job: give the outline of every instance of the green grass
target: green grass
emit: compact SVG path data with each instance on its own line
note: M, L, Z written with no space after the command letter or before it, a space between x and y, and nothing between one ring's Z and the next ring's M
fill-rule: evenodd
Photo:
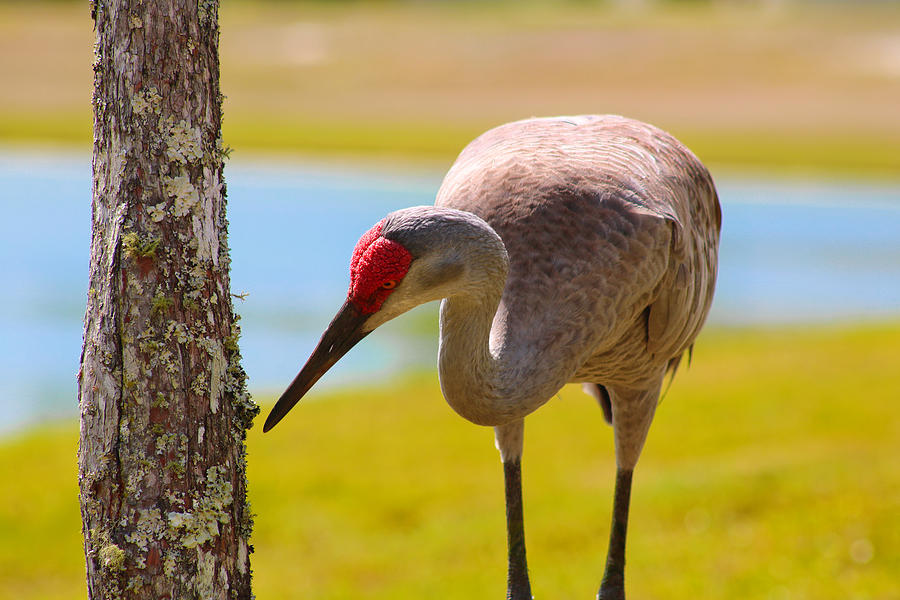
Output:
M263 120L226 120L223 129L223 137L229 145L240 150L310 154L318 156L401 159L405 161L442 162L448 165L466 144L491 125L490 124L456 127L433 122L383 121L357 122L337 119L279 121Z
M646 599L896 599L900 556L900 471L897 467L900 383L896 376L900 323L848 327L772 330L710 330L699 340L692 367L681 372L659 410L635 478L628 556L629 596ZM504 594L505 550L501 469L490 430L465 423L443 403L433 375L403 377L397 385L312 395L269 435L254 429L249 436L250 494L255 514L254 590L259 598L497 598ZM573 386L528 419L524 471L526 526L534 591L537 598L593 597L605 552L614 469L611 434L593 403ZM82 598L84 589L75 470L76 424L30 431L0 442L0 477L10 484L0 499L0 598Z
M449 164L466 144L495 123L473 123L456 126L437 123L397 121L357 122L336 119L311 121L293 120L279 122L260 120L249 122L245 120L226 121L223 134L229 145L240 150L309 154L317 156L390 159L404 161ZM699 130L683 129L672 132L705 162L713 167L787 173L897 178L900 173L900 137L870 137L839 132L783 136L767 132L728 130Z
M0 477L4 490L0 497L0 598L60 599L85 597L84 566L81 554L81 533L78 495L76 453L78 432L76 423L43 427L0 441Z
M895 180L900 178L900 137L887 136L883 137L841 132L808 132L804 134L777 134L772 132L688 130L673 130L674 134L714 170L719 167L757 172L775 172L787 174L804 174L820 177L849 176L881 178Z
M257 152L311 155L318 157L365 159L387 159L407 163L450 164L466 143L494 124L487 122L471 123L460 126L433 122L382 121L358 122L336 119L274 121L262 119L235 119L224 122L224 140L241 154ZM900 137L881 138L839 133L829 134L820 133L782 137L764 132L683 129L672 131L710 166L783 172L896 178L900 172ZM39 115L22 113L18 114L0 114L0 139L5 143L48 144L86 148L90 145L91 115Z
M27 110L0 113L0 139L5 144L48 144L81 148L89 152L92 136L92 118L89 110L67 113L37 113Z

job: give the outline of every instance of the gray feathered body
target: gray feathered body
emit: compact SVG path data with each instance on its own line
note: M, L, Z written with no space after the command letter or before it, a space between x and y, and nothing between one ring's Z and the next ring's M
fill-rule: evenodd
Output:
M508 372L520 384L538 376L551 381L556 389L566 382L590 382L618 389L657 390L667 368L673 368L695 339L709 311L715 283L721 212L712 179L700 161L672 136L647 124L615 116L583 116L519 121L490 130L467 146L445 178L434 205L468 211L484 219L503 239L509 258L509 274L491 329L491 350L505 364L543 372Z

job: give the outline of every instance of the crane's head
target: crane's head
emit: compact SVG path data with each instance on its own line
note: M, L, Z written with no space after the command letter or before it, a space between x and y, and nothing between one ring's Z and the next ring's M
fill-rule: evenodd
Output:
M416 207L391 213L361 237L353 252L350 268L350 284L346 300L334 318L306 363L271 411L262 430L267 431L276 425L319 379L349 350L378 326L420 304L446 297L466 284L478 284L468 278L467 248L473 240L485 237L494 238L505 257L505 251L499 238L485 222L470 213L432 207Z

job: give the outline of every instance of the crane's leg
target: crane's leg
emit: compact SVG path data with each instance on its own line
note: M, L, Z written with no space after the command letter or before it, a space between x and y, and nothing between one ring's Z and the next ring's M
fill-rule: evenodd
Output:
M614 497L612 521L607 559L605 569L598 596L598 600L624 600L625 596L624 582L625 550L627 527L633 470L618 468L617 472Z
M604 574L597 596L598 600L625 600L625 582L624 575L626 539L633 471L642 450L657 404L662 378L660 378L659 384L648 390L636 390L616 388L609 388L612 413L612 423L615 438L617 469L614 495L612 521L607 558Z
M507 600L531 600L532 598L527 568L522 502L520 458L509 462L504 462L504 470L506 494L506 506L508 550Z
M521 457L523 442L524 421L520 420L510 424L496 427L495 432L496 444L501 453L504 469L508 552L507 600L532 600L530 584L527 567L525 543L521 478Z

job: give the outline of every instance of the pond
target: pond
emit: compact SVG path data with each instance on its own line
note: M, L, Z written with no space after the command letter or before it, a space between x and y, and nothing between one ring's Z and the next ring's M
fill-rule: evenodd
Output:
M357 238L389 211L412 205L431 204L443 174L304 163L270 163L233 160L227 166L233 292L249 294L235 305L242 317L244 362L253 392L277 394L292 379L346 294L349 259ZM900 317L900 184L747 178L725 175L716 177L724 212L719 281L709 323L716 325L773 325ZM0 152L0 268L6 287L0 298L0 432L42 419L71 417L77 414L75 374L78 368L87 280L90 227L90 158L84 156L29 154L7 150ZM322 380L323 385L368 381L393 374L404 368L433 368L436 360L435 306L425 306L368 337Z

